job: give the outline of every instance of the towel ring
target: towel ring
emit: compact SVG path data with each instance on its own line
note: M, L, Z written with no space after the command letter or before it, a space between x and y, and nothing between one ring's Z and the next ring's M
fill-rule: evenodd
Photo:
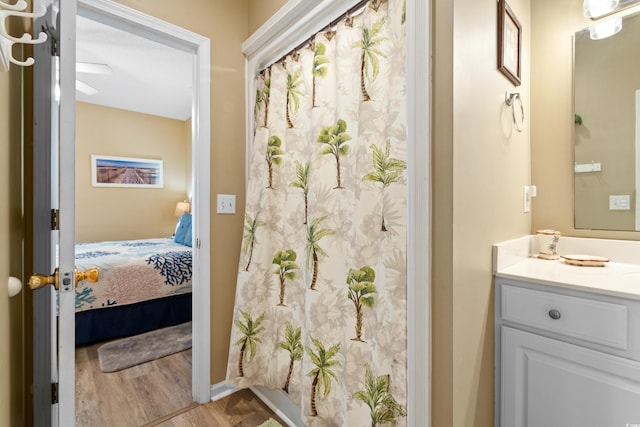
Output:
M518 132L522 132L524 130L525 120L524 109L522 100L519 93L511 93L507 91L505 93L505 104L511 108L512 116L515 128ZM520 114L521 118L519 125L516 116L516 110L515 106L517 100L520 106Z

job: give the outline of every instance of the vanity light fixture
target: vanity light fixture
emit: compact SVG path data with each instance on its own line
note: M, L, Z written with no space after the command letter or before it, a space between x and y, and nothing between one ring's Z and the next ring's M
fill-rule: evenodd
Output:
M622 27L622 18L618 17L601 22L589 28L589 32L591 40L597 40L606 38L614 35L620 31Z
M614 10L619 4L619 0L584 0L583 5L583 12L585 17L594 18L604 15Z

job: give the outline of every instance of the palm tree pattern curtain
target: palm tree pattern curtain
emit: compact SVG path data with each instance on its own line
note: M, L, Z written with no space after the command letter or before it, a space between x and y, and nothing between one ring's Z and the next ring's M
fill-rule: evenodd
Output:
M226 382L238 388L260 385L282 390L300 407L307 426L345 426L406 425L407 380L406 237L407 188L406 184L405 19L405 0L371 0L363 12L315 35L306 48L293 52L258 76L255 110L255 134L250 165L242 253L240 262Z

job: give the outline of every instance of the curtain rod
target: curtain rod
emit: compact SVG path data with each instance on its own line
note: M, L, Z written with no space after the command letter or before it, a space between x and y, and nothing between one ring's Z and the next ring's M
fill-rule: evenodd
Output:
M325 27L328 30L334 27L345 18L349 17L353 17L359 15L364 9L370 0L361 0L353 6L333 20ZM272 62L268 65L263 67L259 72L262 73L273 65L282 61L289 55L301 49L307 45L322 29L309 37L292 49L283 55L278 59Z

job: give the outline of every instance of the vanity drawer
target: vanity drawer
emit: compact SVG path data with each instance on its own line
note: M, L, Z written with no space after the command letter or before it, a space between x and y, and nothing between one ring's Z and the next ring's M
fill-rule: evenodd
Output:
M628 313L626 305L604 302L580 297L576 297L512 286L504 285L501 292L501 315L503 320L533 327L586 341L619 349L626 350L628 345L627 336Z

